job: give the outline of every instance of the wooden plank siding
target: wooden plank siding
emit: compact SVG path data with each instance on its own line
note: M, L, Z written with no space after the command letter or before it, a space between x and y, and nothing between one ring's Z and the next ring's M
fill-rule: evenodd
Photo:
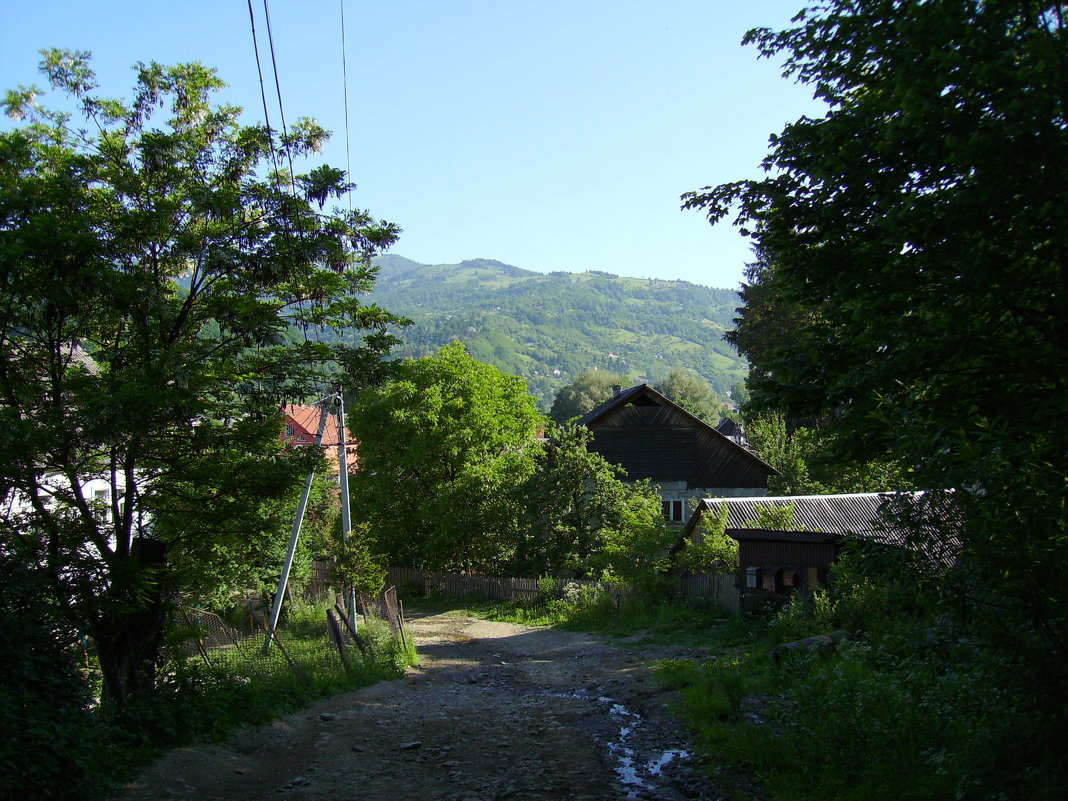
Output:
M607 403L582 419L594 435L590 449L624 468L629 480L648 479L658 483L684 481L691 488L715 487L730 488L766 488L768 478L777 472L750 452L647 386L642 385L620 395L617 404Z

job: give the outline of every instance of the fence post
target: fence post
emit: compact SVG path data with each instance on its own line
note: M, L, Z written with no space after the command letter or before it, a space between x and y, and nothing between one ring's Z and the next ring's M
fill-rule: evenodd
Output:
M344 668L349 672L352 668L351 661L346 649L339 623L332 610L327 609L326 614L332 635L339 652Z
M340 604L335 603L335 609L339 618L348 630L362 653L367 656L367 649L362 639L359 635L356 628L343 610Z

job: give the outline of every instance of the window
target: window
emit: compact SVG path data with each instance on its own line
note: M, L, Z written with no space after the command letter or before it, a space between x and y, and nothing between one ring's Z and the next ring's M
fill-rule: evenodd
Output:
M760 584L760 569L756 566L750 566L746 568L745 583L745 587L748 589L756 589Z
M683 522L684 504L683 500L666 500L662 502L662 512L666 520L670 522Z
M287 424L285 426L285 438L291 438L295 436L295 430L291 425Z
M820 571L818 567L810 567L807 568L807 583L809 586L814 588L820 584Z

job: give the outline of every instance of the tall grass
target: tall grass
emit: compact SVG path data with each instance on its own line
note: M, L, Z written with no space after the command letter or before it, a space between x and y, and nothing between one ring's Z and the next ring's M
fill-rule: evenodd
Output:
M728 618L718 609L697 609L691 606L671 602L664 596L651 597L633 592L622 592L609 587L571 584L560 589L550 580L541 582L540 591L535 598L525 601L500 602L463 600L452 602L462 604L465 611L484 618L525 625L550 626L567 630L593 632L616 636L632 636L636 634L663 642L673 639L689 643L695 635L713 637L727 624Z

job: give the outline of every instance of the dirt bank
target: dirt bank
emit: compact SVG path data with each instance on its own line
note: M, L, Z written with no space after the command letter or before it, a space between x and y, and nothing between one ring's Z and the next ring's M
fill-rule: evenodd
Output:
M410 622L423 662L403 678L329 699L271 725L237 734L227 745L179 749L168 754L117 797L123 801L253 801L257 799L353 801L443 801L655 799L666 801L719 798L715 788L691 763L685 739L667 709L670 698L651 677L651 653L621 647L589 635L441 615L413 616Z

